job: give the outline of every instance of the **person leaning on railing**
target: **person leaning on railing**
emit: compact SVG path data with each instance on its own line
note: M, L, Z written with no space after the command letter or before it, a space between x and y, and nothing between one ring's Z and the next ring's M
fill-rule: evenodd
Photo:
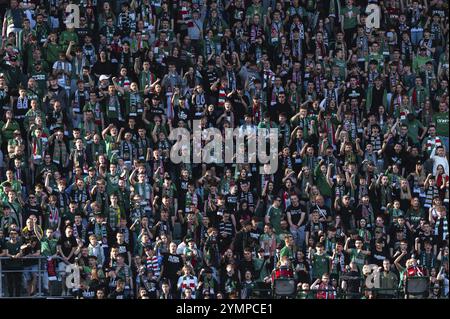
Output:
M39 266L40 264L38 258L41 254L40 243L37 237L33 236L23 244L20 248L23 256L24 276L27 286L27 292L29 296L33 296L36 292L36 281L39 270Z
M11 258L5 261L4 266L7 284L9 297L17 297L21 296L22 282L22 273L23 267L21 257L22 257L21 246L20 242L18 238L19 234L16 230L11 230L9 235L10 239L5 244L5 249L4 256Z
M398 287L398 278L396 274L391 271L391 265L390 260L386 258L383 262L383 267L379 267L379 274L380 288L385 288L388 290L379 290L378 294L378 298L385 298L390 299L396 297L396 290Z
M58 243L58 239L54 238L54 230L49 227L46 231L45 236L38 232L36 237L40 240L41 250L41 255L46 257L46 261L44 274L43 281L44 294L47 294L50 290L51 286L50 283L53 283L57 278L57 262L59 258L57 248Z

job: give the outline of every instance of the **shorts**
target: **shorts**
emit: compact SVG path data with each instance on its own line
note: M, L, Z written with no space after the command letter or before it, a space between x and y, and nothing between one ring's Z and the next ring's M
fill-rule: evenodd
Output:
M33 274L35 277L38 273L38 271L39 269L37 264L34 265L26 266L25 265L23 275L25 279L25 281L31 281L33 277Z

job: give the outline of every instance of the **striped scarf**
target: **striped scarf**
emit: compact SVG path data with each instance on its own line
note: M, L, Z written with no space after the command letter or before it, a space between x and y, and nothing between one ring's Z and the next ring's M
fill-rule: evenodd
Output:
M148 271L153 271L155 276L159 276L160 274L160 267L158 262L158 258L155 254L155 256L151 257L150 256L146 257L145 262L146 267Z
M118 227L119 222L121 215L120 208L119 206L115 207L111 206L109 208L109 214L108 219L110 227L114 230Z
M33 140L33 146L32 150L33 160L37 162L38 163L40 163L42 159L44 154L45 148L43 144L42 137L40 138L34 137Z
M434 137L436 138L429 138L426 143L427 151L431 153L432 149L435 147L443 146L442 145L442 143L439 137Z
M192 290L192 296L195 300L196 282L196 278L190 275L186 276L186 275L181 278L180 277L181 282L180 289L181 293L183 294L186 289L189 288Z
M63 165L67 160L67 158L68 154L66 145L63 141L59 141L57 139L54 143L53 157L53 162L58 165L60 164Z
M447 239L449 234L448 229L448 223L447 218L443 217L445 218L439 218L436 222L434 230L434 235L437 236L439 235L439 231L441 226L441 221L443 224L442 228L443 232L442 241Z
M345 257L343 253L339 254L337 254L332 261L332 272L335 273L340 273L345 271Z
M425 200L424 207L429 208L432 206L432 202L433 198L439 196L439 188L438 190L437 186L430 186L424 191L426 192L426 196Z
M48 225L45 226L54 230L56 230L57 224L58 226L59 216L59 212L58 208L50 205L48 207Z
M219 94L218 103L219 108L223 108L224 106L226 96L226 92L224 88L221 87L219 90Z

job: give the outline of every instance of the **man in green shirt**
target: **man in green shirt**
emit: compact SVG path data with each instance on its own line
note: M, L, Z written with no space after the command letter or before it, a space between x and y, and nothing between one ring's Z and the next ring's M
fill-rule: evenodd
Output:
M296 249L294 245L294 240L292 235L288 235L284 237L285 242L285 246L281 249L280 254L280 258L282 258L285 256L292 261L295 257L296 253Z
M414 114L411 113L407 115L407 119L405 123L408 127L408 135L412 140L415 145L420 146L420 142L424 137L426 135L427 129L422 123L421 121L417 120Z
M316 247L316 251L314 254L311 246L309 249L309 257L311 261L312 271L312 279L314 282L317 278L321 278L323 274L328 273L329 273L330 267L330 263L331 257L327 254L326 253L324 249L324 245L322 243L318 243Z
M265 217L265 223L271 225L277 234L281 231L281 229L280 224L282 215L282 211L280 207L281 201L281 199L278 195L274 200L272 205L269 208Z
M41 248L41 255L47 257L47 270L44 274L43 281L44 292L49 292L52 285L48 285L56 279L56 267L57 263L55 258L57 257L57 247L58 239L54 238L54 230L49 227L46 231L46 236L42 237L41 233L37 232L38 239L40 240ZM49 266L53 266L53 273Z
M439 112L435 113L432 118L433 123L435 124L436 130L436 135L438 135L443 143L447 152L448 152L449 148L449 115L448 106L445 101L442 101L439 105Z
M355 247L357 248L348 248L349 242L351 239L349 236L346 241L344 249L350 256L350 261L355 262L357 266L360 273L362 272L362 268L366 263L367 259L366 257L371 254L370 251L367 251L363 250L363 241L358 237L355 242Z
M119 145L118 132L117 128L114 124L110 124L109 126L105 128L102 132L102 137L105 142L106 148L106 153L109 160L111 160L113 156L117 157L119 150ZM106 133L110 132L110 135Z
M433 60L427 54L427 48L424 46L420 48L419 54L414 57L413 60L412 70L415 74L419 74L424 68L427 62Z
M347 0L347 5L341 9L341 29L345 34L345 39L348 48L351 48L352 38L356 32L357 25L360 21L360 8L353 5L354 0Z
M67 27L66 30L61 33L60 37L59 42L62 47L63 50L67 50L68 47L71 41L75 42L74 43L74 45L73 49L76 49L76 45L77 46L79 41L78 36L73 27L71 28Z
M31 77L36 81L37 87L41 93L46 91L47 87L48 73L44 71L42 61L36 61L35 60L33 69L31 73Z
M331 178L332 170L334 166L333 164L328 165L328 169L327 166L324 161L323 158L315 168L314 173L316 180L317 187L318 187L321 194L325 197L331 197L332 193L332 188L333 183Z
M344 58L344 54L343 50L339 48L339 49L336 50L336 56L333 60L334 66L337 66L339 69L339 73L341 77L341 78L345 78L347 74L347 64Z
M56 33L52 32L49 36L48 40L45 42L43 46L45 49L46 60L51 67L54 63L54 62L58 60L60 51L62 50L62 48L57 42L57 37Z

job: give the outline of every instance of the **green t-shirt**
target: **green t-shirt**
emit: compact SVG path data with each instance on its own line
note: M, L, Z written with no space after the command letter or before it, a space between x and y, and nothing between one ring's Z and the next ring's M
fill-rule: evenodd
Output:
M108 195L110 195L113 193L118 191L118 183L120 176L117 172L115 175L113 175L108 172L106 175L107 186L106 189Z
M41 241L41 251L43 256L48 257L53 255L56 254L57 250L57 246L58 240L54 238L51 239L47 238L43 238Z
M117 119L119 118L119 114L121 109L120 105L119 96L113 97L107 96L104 103L105 103L105 110L106 116L110 118Z
M17 121L13 120L11 120L11 121L7 128L5 127L6 123L7 122L1 121L0 120L0 125L2 129L1 131L2 133L3 140L7 141L13 138L14 136L13 132L20 129L19 123Z
M328 273L329 273L329 256L325 254L321 255L317 254L314 254L312 258L312 270L313 278L321 278L323 274Z
M334 65L339 67L339 72L340 76L344 78L345 76L345 72L347 68L347 64L345 60L337 59L338 58L334 59Z
M422 208L418 208L420 209L417 211L411 208L406 211L406 217L409 221L409 223L413 225L415 229L419 224L421 218L425 216L424 211Z
M105 140L106 149L106 153L109 160L113 157L113 155L118 153L119 152L118 145L116 142L117 137L114 137L110 135L106 135L104 140Z
M428 61L432 61L432 59L428 56L424 56L418 55L413 58L413 62L412 71L417 74L420 73L421 69Z
M267 262L263 267L264 262L265 264L265 259L255 258L254 257L253 262L254 268L256 272L256 276L259 275L255 280L258 282L262 282L263 281L265 277L269 275L269 273L266 266L267 266Z
M359 7L353 6L350 8L348 6L341 8L341 14L343 15L344 19L344 30L350 29L356 27L358 22L356 17L360 14L360 10Z
M366 62L370 62L371 60L375 60L378 62L377 69L379 71L381 71L383 67L384 63L384 56L378 52L374 53L373 52L366 56L365 60Z
M78 42L78 36L76 32L71 32L66 30L61 33L59 41L64 50L67 50L70 41L74 41L76 45ZM75 48L73 47L72 47L73 49Z
M413 143L418 144L420 143L419 138L419 131L420 129L424 129L424 127L422 123L416 119L414 121L410 122L409 121L406 123L408 126L408 136L412 139Z
M352 248L351 251L350 256L350 260L356 263L359 270L361 272L366 260L366 255L361 252L358 252L356 248Z
M436 126L436 134L439 136L445 137L449 137L449 112L447 111L448 112L443 112L435 113L432 118L432 119Z
M325 177L320 169L320 165L317 165L314 172L314 175L316 179L316 183L319 190L322 195L329 197L332 195L332 190L326 179L327 179L326 176Z
M58 60L59 58L59 52L63 50L62 46L61 46L58 44L56 44L48 43L48 45L46 49L46 60L49 64L49 65L53 66L54 62Z
M290 259L294 258L294 253L293 249L288 247L289 246L285 246L281 249L280 254L280 258L286 256L287 256L289 260Z
M273 206L271 206L268 211L267 213L267 217L268 215L270 219L270 222L276 233L279 233L281 229L280 225L281 221L281 214L282 212L280 208L277 208Z

